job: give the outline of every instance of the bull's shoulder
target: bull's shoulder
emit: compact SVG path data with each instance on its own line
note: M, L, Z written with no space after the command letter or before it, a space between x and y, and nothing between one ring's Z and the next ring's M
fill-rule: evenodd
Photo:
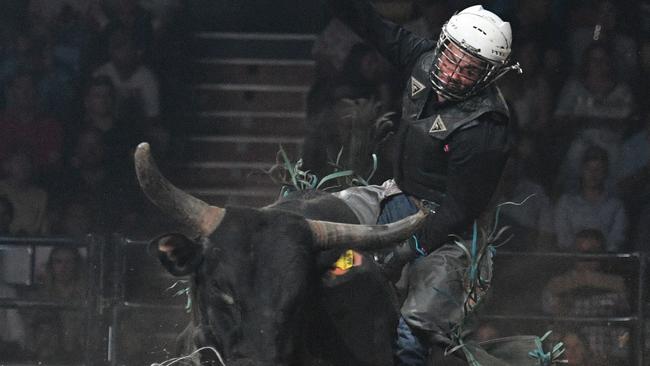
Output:
M359 223L354 213L344 201L337 197L327 192L316 190L304 190L292 192L270 205L264 208L270 210L274 209L291 212L302 216L309 219L348 223Z

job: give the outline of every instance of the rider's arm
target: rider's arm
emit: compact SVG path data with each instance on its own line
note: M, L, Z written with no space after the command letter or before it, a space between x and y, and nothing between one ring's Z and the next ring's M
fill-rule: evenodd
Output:
M435 47L436 41L420 37L389 21L382 18L367 0L326 0L335 15L351 28L361 37L376 47L383 56L399 69L403 70L412 65L420 54Z
M496 189L506 162L509 150L508 127L503 123L497 123L484 116L477 126L458 131L450 136L448 146L449 160L448 164L447 193L436 210L436 214L428 216L427 220L419 233L420 243L428 253L447 242L449 234L461 234L486 208Z

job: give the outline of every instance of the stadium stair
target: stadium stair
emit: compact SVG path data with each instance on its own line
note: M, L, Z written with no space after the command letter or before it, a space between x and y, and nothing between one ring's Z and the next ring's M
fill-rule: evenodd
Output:
M187 128L187 155L181 167L176 169L175 182L185 190L215 205L240 204L259 207L277 199L280 187L264 174L276 161L276 156L281 145L293 160L297 159L303 141L306 93L314 78L314 63L310 58L310 49L316 36L298 34L239 33L204 32L195 34L193 73L193 102L195 114Z

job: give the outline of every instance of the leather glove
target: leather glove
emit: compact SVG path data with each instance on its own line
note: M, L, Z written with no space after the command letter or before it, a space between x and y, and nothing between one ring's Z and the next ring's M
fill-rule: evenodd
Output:
M394 248L379 261L379 266L383 273L391 282L396 283L400 279L403 267L408 263L418 257L426 255L418 246L417 239L414 237L411 238L403 242Z

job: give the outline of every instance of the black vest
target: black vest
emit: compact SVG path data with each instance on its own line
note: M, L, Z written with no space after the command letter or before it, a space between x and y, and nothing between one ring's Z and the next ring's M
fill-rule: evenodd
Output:
M424 116L426 103L431 98L437 98L435 91L432 87L429 76L434 56L434 51L428 51L421 55L415 65L403 95L402 119L398 135L394 176L400 188L405 192L414 196L440 203L446 191L447 166L448 160L446 146L448 139L455 131L473 127L479 123L478 118L484 115L497 123L507 123L509 116L508 108L498 88L493 84L472 97L460 102L448 102L440 104L431 116Z

